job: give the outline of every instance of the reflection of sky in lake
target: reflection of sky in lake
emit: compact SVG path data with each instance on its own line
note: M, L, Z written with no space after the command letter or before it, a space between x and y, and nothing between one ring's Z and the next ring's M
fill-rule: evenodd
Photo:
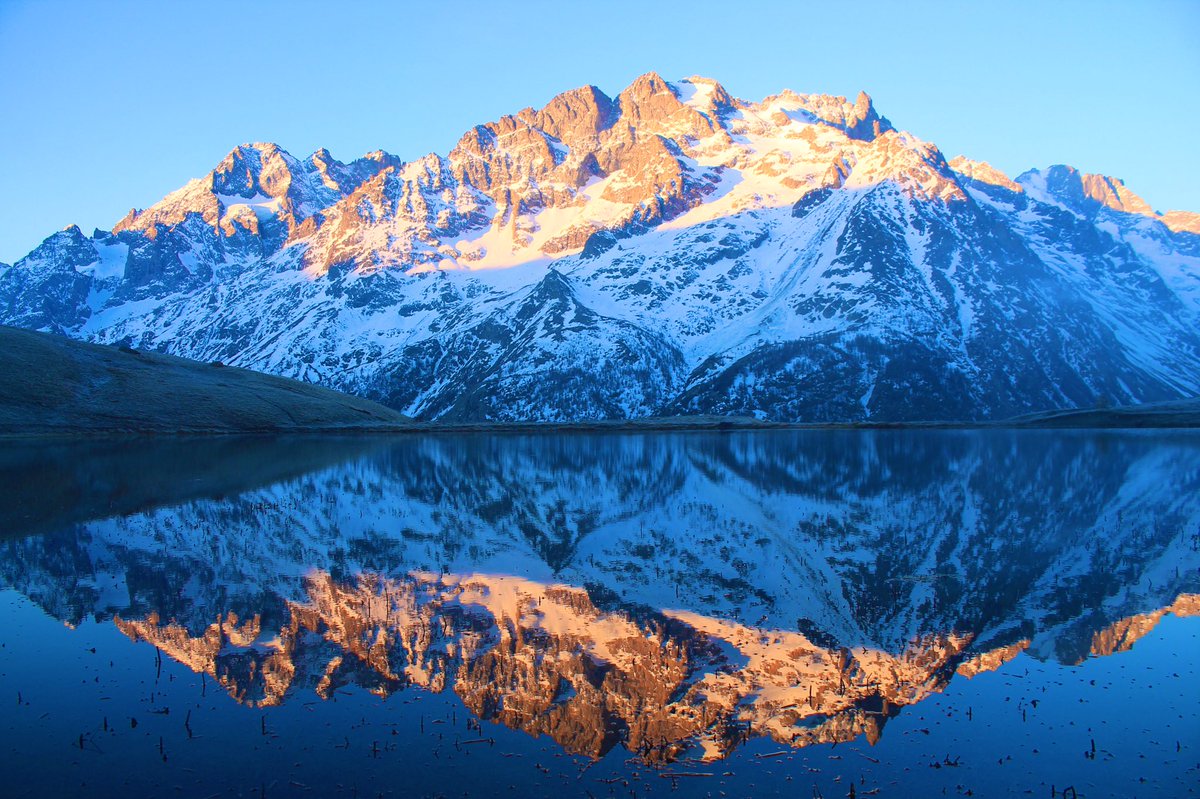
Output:
M10 500L2 572L7 592L0 677L16 711L5 723L4 765L22 789L110 785L205 796L224 790L285 795L318 792L489 794L504 790L611 794L626 779L639 791L824 792L914 791L1035 792L1072 785L1087 795L1128 795L1144 777L1162 795L1173 795L1194 776L1196 622L1200 562L1200 439L1184 434L953 432L408 437L388 442L199 442L182 451L165 443L82 461L72 449L7 452L0 469L12 475L58 474L57 501Z

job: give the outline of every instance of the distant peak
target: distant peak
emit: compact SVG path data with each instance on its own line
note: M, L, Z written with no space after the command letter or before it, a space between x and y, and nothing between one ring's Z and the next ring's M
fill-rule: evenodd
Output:
M619 100L634 103L643 103L650 100L658 95L668 94L675 96L669 84L657 72L648 72L635 79L619 96Z
M851 113L846 120L846 132L853 138L870 140L894 128L886 118L879 115L874 106L872 98L864 91L860 91L857 96Z
M588 85L559 94L535 115L536 125L549 134L571 145L583 143L610 126L617 116L617 104L596 86Z
M639 86L650 86L665 87L667 82L660 74L653 70L642 74L633 80L629 88L633 88Z
M264 184L264 172L275 172L286 171L293 160L279 145L267 142L252 142L238 145L222 161L212 173L212 190L219 194L249 197L261 192L273 196L278 192L268 190ZM278 180L269 180L273 184Z
M975 182L1001 186L1014 192L1021 193L1025 191L1021 185L1015 182L1001 171L984 161L975 161L960 154L949 161L948 166L957 173Z
M225 157L217 167L217 171L227 171L231 168L239 168L246 167L256 170L260 169L266 160L278 156L286 156L287 152L277 144L269 142L251 142L240 144L232 149Z
M249 142L240 144L235 150L239 150L243 152L249 150L261 153L268 152L273 152L283 150L280 146L273 142Z
M713 102L719 88L721 98L729 96L714 82L701 85L687 81L671 84L652 72L641 76L617 97L621 120L647 134L684 135L701 138L711 135L719 124L714 118L720 109L720 103Z
M1186 232L1200 235L1200 213L1177 210L1170 210L1160 216L1163 222L1173 232Z
M713 79L693 75L670 86L682 102L707 110L722 111L732 110L735 104L735 100L719 82Z
M1079 211L1091 212L1103 206L1115 211L1158 217L1146 201L1128 188L1122 179L1099 174L1083 173L1070 165L1056 164L1042 170L1038 169L1030 170L1017 178L1017 182L1029 188L1041 190L1051 197Z
M822 123L840 129L853 139L871 141L884 134L895 129L888 119L879 114L870 95L863 91L859 92L853 103L844 96L818 93L802 94L789 89L785 89L777 94L765 97L758 107L781 105L803 110Z
M1123 180L1115 177L1093 174L1086 174L1082 176L1084 189L1088 196L1106 206L1115 210L1152 216L1156 214L1146 201L1127 187Z
M703 76L697 75L691 75L677 82L680 83L686 83L698 86L704 86L719 89L724 93L724 88L717 80Z
M45 238L40 245L22 259L18 260L17 264L41 261L47 263L85 264L94 259L95 252L90 241L83 233L77 224L71 224Z
M550 113L557 109L585 107L600 109L610 109L613 105L613 100L597 87L593 85L587 85L558 94L538 112L543 114Z
M601 101L606 101L611 103L611 99L601 90L597 86L589 84L563 93L558 96L569 96L573 97L586 98L594 102Z
M399 158L381 149L378 149L367 153L363 156L363 160L367 160L382 163L393 163L400 164Z

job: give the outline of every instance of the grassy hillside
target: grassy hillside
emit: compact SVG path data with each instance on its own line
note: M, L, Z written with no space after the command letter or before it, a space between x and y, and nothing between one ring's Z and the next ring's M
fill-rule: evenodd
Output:
M1002 424L1008 426L1063 428L1153 428L1200 427L1200 398L1194 399L1129 406L1088 410L1055 411L1018 417Z
M161 354L83 343L57 336L0 325L0 436L208 433L249 433L392 428L408 421L402 414L372 402L309 384L217 364L205 364Z

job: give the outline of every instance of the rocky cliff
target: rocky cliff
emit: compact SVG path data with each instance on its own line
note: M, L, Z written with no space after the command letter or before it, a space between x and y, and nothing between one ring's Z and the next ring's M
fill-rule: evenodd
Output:
M1121 181L1057 166L1011 178L980 161L945 158L936 146L894 127L869 100L785 91L754 103L733 97L717 82L701 78L670 82L651 72L614 97L588 86L469 130L449 153L405 162L379 151L343 164L323 150L299 160L272 143L242 144L208 174L93 236L68 227L0 274L0 322L253 368L355 392L424 419L564 420L704 413L812 421L1002 418L1028 412L1179 399L1200 394L1200 243L1193 213L1158 214Z

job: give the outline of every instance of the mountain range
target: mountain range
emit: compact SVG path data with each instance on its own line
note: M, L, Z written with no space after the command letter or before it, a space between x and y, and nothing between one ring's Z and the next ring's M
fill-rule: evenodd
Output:
M697 77L671 83L651 72L614 97L588 86L467 131L450 152L407 162L381 151L344 164L322 149L302 160L266 142L238 146L211 172L88 237L75 225L52 235L25 258L0 268L0 322L298 378L373 399L424 421L563 421L681 414L749 415L780 421L984 420L1050 410L1175 400L1200 395L1200 213L1155 211L1119 180L1059 165L1010 178L982 161L944 157L937 147L891 125L866 94L847 98L785 91L754 103L734 98L717 82Z

